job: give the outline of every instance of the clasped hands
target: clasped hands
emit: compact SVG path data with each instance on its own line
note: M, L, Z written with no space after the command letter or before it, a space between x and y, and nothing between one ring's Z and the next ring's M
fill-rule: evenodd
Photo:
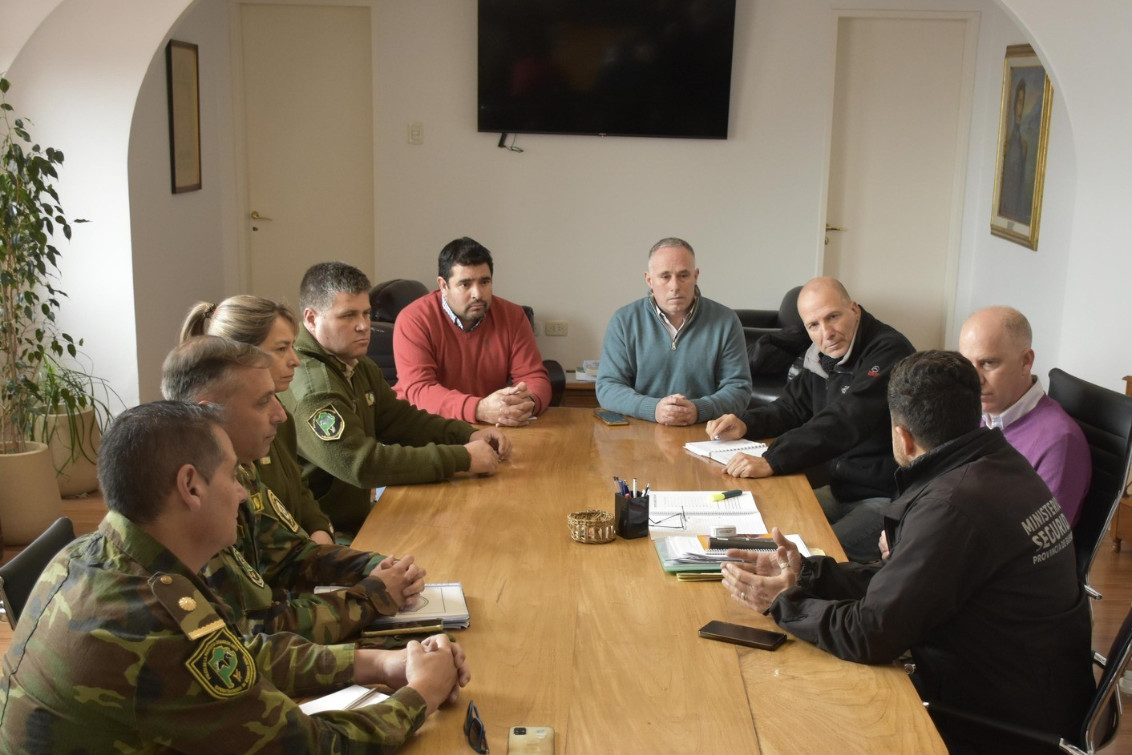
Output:
M503 388L480 399L476 407L475 416L477 422L499 426L520 426L529 422L535 410L535 401L524 381L515 385Z
M723 584L735 600L761 613L767 611L774 600L780 593L796 584L801 570L802 558L795 544L786 539L776 526L771 534L778 547L774 552L728 549L727 557L740 558L742 562L726 562L722 564Z
M728 462L723 470L723 474L744 478L761 478L773 476L774 472L767 461L763 458L742 453L737 453ZM745 423L734 414L727 414L707 423L706 430L708 437L713 440L730 440L742 438L746 435L748 429Z
M654 413L655 421L659 424L674 426L684 426L695 424L698 419L698 411L695 405L691 401L681 394L673 394L659 400Z
M512 444L509 438L497 428L492 427L479 430L473 433L465 447L469 451L470 459L469 474L491 474L496 471L500 462L509 458L512 448Z
M458 698L460 688L467 685L471 677L463 648L443 634L429 636L421 642L410 641L404 649L396 651L360 648L355 651L354 670L355 682L362 685L383 684L393 689L410 686L420 694L427 704L427 713L430 714L445 702L455 703Z
M413 556L407 555L399 559L388 555L367 576L379 579L385 586L388 594L398 608L412 607L416 602L425 585L426 571L417 565Z

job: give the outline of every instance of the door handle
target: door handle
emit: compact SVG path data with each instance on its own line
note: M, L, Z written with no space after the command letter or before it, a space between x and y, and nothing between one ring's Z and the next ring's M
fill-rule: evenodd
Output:
M843 232L848 230L848 229L831 225L827 223L825 227L826 234L824 240L825 245L828 245L830 241L829 236L829 232Z
M250 218L253 220L261 220L268 221L272 220L270 217L261 216L259 212L254 209L250 214Z

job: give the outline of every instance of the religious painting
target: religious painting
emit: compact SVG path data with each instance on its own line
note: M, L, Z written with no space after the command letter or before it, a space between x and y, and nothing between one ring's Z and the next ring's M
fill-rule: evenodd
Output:
M1037 250L1053 89L1044 68L1030 45L1012 45L1007 48L1005 57L991 226L991 233Z

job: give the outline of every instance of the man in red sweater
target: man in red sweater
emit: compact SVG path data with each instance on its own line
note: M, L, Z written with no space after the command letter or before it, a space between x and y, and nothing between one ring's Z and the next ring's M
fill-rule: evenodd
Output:
M550 383L529 321L522 307L492 294L494 264L490 252L474 240L464 236L445 245L438 258L438 290L417 300L401 311L394 325L394 351L398 380L394 387L398 396L431 413L468 422L513 426L525 425L548 407L551 395Z

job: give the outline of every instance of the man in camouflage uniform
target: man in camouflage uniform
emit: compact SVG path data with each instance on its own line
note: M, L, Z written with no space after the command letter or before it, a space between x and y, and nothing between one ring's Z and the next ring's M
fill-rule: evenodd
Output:
M246 494L235 478L237 458L211 407L160 401L126 410L106 434L99 453L99 479L110 511L97 531L70 544L49 564L30 597L4 662L0 690L0 752L260 752L385 753L397 748L444 700L453 700L470 678L461 648L440 635L397 652L314 645L292 634L263 635L244 641L229 612L198 574L211 555L234 542L236 513ZM384 703L306 716L290 697L323 694L353 682L385 684L397 690Z
M252 462L264 455L285 413L273 394L274 385L267 368L271 357L253 346L212 336L198 336L183 343L168 354L163 369L162 391L166 399L195 403L210 403L222 407L223 423L241 464L237 474L248 495L238 514L237 542L210 559L203 576L213 590L229 605L244 633L290 631L320 643L332 643L356 636L380 614L392 615L424 589L424 573L409 556L401 561L336 545L321 545L311 541L276 495L261 482ZM344 589L313 595L315 585L342 585Z
M387 485L435 482L451 478L457 473L488 474L496 471L499 461L510 456L511 441L495 427L477 430L463 421L446 419L415 408L397 397L376 366L366 355L370 337L369 280L360 270L339 261L312 266L303 277L299 294L303 325L294 345L301 361L289 390L279 396L296 419L298 447L307 483L337 528L356 532L371 509L371 488Z

